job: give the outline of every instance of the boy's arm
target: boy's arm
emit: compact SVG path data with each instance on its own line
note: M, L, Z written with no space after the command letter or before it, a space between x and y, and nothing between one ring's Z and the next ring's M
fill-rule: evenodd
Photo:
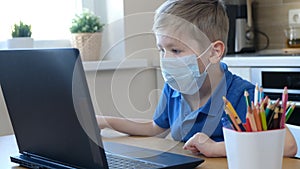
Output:
M286 131L285 141L284 150L284 156L290 157L294 157L296 155L297 151L297 145L293 135L290 131L288 127L286 126L285 125Z
M125 133L130 135L149 136L154 136L159 134L165 131L167 129L164 129L156 125L153 120L137 119L130 119L117 117L107 116L102 116L96 115L96 117L99 128L103 129L104 128L110 128L120 132Z

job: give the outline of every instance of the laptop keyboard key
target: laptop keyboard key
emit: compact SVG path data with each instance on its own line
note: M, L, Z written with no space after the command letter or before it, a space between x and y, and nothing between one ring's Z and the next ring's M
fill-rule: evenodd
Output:
M163 166L157 164L145 162L145 161L133 158L129 158L106 152L106 156L108 163L109 168L112 169L125 169L123 168L130 169L151 169L162 168Z

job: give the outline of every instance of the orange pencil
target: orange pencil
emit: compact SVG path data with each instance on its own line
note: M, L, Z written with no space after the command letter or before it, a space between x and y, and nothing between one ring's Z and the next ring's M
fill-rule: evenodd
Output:
M228 115L230 119L236 130L240 132L242 131L237 122L234 116L226 106L225 108L225 112L227 115L227 117Z
M254 105L254 104L252 101L253 113L257 129L257 131L262 131L262 127L261 120L259 113L258 105Z
M251 127L251 130L255 132L257 131L256 123L255 120L254 116L250 107L248 107L247 115L249 118L250 123Z

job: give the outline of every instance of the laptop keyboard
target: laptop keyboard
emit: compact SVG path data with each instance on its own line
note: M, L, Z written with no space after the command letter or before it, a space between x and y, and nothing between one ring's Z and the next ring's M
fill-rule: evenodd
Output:
M109 169L155 169L164 167L158 164L151 163L143 161L144 160L134 159L128 158L114 154L112 154L108 152L106 152L106 156L108 163Z

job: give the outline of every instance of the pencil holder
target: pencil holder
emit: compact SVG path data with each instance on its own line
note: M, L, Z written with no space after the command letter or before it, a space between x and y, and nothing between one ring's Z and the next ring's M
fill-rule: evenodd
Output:
M286 132L285 128L281 129L271 130L256 132L239 132L223 127L223 131L227 158L228 166L229 169L281 169L282 165L284 145L285 132Z

